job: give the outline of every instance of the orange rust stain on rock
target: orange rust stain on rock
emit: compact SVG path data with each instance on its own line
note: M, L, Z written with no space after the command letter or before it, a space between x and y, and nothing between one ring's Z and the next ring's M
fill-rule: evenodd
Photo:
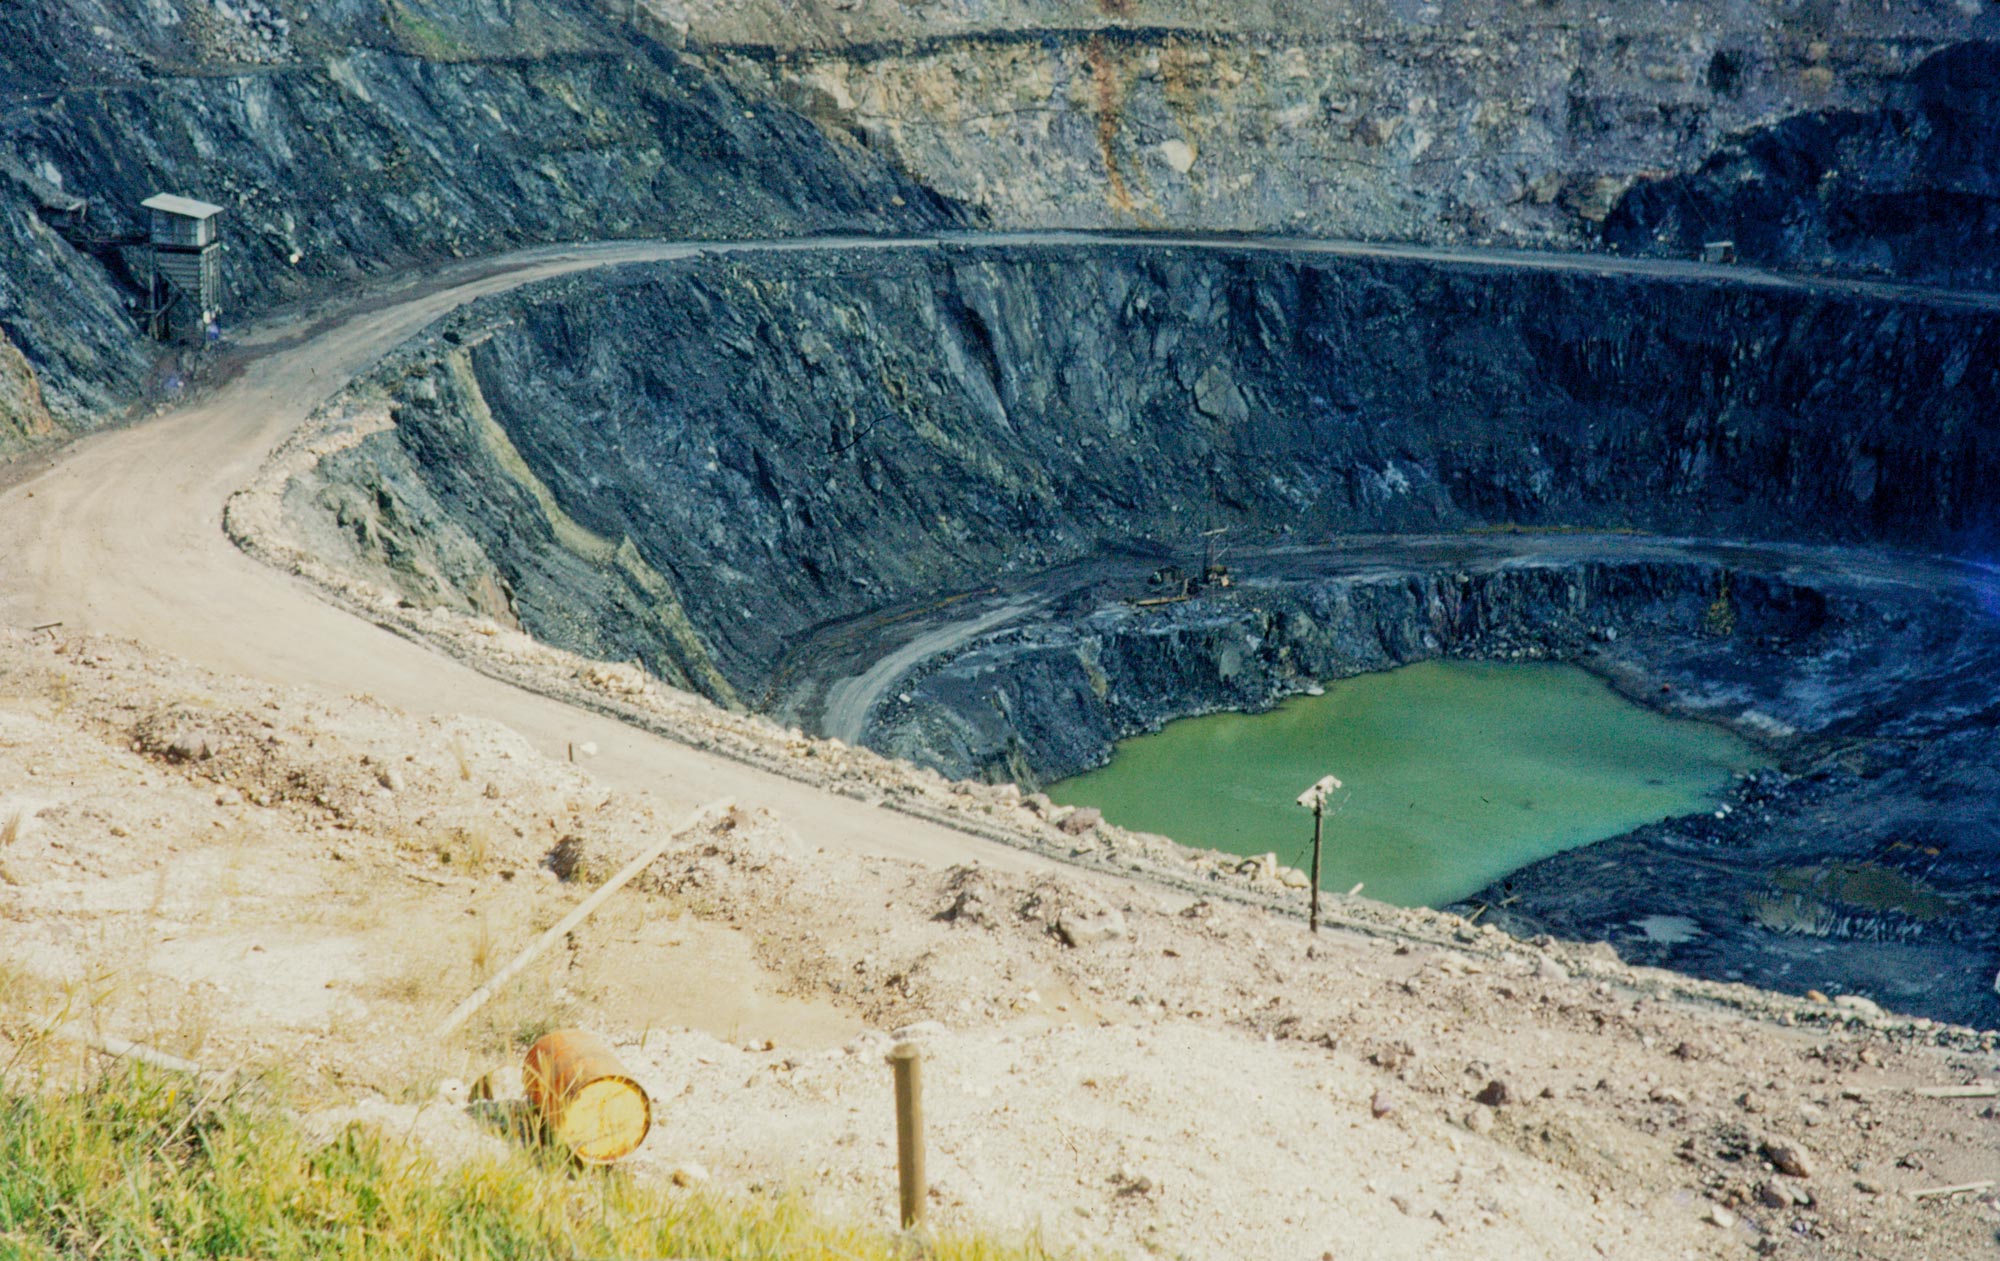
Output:
M1160 71L1163 95L1170 109L1185 131L1191 132L1197 117L1201 90L1197 81L1200 72L1191 56L1188 43L1177 39L1169 39L1161 46Z
M1086 61L1091 73L1097 113L1096 133L1108 182L1107 197L1113 209L1128 214L1134 213L1134 203L1124 174L1120 169L1116 153L1116 142L1121 120L1121 90L1111 51L1100 36L1093 36L1086 49Z

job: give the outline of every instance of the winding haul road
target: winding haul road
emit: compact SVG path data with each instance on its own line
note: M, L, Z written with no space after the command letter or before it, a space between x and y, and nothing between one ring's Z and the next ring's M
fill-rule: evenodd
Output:
M437 270L320 313L282 314L250 327L238 342L243 370L204 396L143 423L78 440L42 471L0 492L0 619L20 627L60 621L67 630L127 637L218 671L337 693L365 693L413 713L464 713L505 723L554 756L570 743L595 742L602 751L591 772L609 784L652 792L672 809L727 795L772 808L815 843L877 854L1020 869L1039 862L1026 854L710 755L487 677L333 606L302 582L254 562L229 543L220 526L224 504L315 409L391 349L465 302L555 276L616 265L726 253L923 251L963 246L1115 246L1391 258L1458 266L1575 271L2000 309L2000 296L1851 281L1809 279L1690 263L1564 255L1442 250L1292 240L1049 232L962 234L901 238L819 238L733 243L632 241L540 248ZM840 695L841 716L852 726L906 664L899 654Z

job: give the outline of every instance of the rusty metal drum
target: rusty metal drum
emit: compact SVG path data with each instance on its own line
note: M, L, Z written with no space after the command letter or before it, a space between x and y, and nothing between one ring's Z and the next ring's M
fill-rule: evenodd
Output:
M528 1050L523 1073L528 1097L543 1119L552 1138L568 1147L580 1162L608 1165L635 1150L646 1137L651 1124L650 1099L600 1037L583 1030L559 1030L543 1036Z

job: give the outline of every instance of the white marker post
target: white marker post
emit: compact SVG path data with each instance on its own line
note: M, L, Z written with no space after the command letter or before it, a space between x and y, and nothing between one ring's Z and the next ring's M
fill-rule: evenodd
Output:
M1326 799L1334 791L1342 787L1342 782L1330 773L1317 781L1297 798L1297 805L1312 810L1314 822L1310 891L1309 930L1316 934L1319 928L1322 849L1323 816Z

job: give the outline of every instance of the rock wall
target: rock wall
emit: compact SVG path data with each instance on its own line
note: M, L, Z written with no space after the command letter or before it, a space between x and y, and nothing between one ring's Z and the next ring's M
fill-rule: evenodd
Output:
M1963 303L1931 305L1796 288L1161 248L1001 250L711 260L568 279L476 306L396 356L339 405L354 424L287 494L297 541L412 605L468 609L597 658L638 659L667 681L796 722L787 700L813 691L799 645L835 644L822 693L916 636L1025 593L1037 606L1013 623L916 657L862 716L866 744L950 773L1036 782L1095 764L1117 738L1187 713L1259 707L1322 678L1444 654L1580 659L1637 699L1773 739L1782 769L1739 782L1715 812L1664 822L1514 873L1482 897L1511 930L1613 940L1632 957L1717 978L1838 986L1945 1019L1988 1021L1997 926L1993 667L2000 654L1990 578L1974 567L1871 553L1534 533L1542 554L1569 540L1598 558L1557 562L1451 536L1419 562L1378 563L1351 537L1320 567L1308 545L1345 531L1577 526L1975 549L1995 539L1995 316ZM1178 604L1141 608L1149 564L1199 554L1201 529L1228 523L1238 585ZM1918 889L1949 913L1868 904L1873 880ZM1692 940L1653 941L1633 925L1651 914L1692 919ZM629 666L587 666L577 677L613 676L649 688ZM1079 840L1073 852L1123 864L1125 855ZM874 755L766 732L844 758Z
M1103 765L1118 740L1194 714L1262 710L1319 682L1445 656L1575 658L1602 638L1653 626L1695 633L1725 580L1719 567L1707 564L1581 562L1332 576L1301 580L1240 579L1234 591L1210 591L1200 600L1151 608L1109 599L1083 617L1042 617L923 663L871 717L869 746L946 774L1039 786ZM1753 578L1731 596L1745 635L1796 639L1817 629L1824 606L1814 593Z
M1938 53L1892 84L1882 104L1874 109L1811 109L1731 138L1694 171L1643 180L1623 195L1604 225L1605 241L1630 253L1692 255L1706 239L1733 239L1741 259L1779 268L1911 277L1987 289L2000 283L2000 43L1971 43Z
M1227 525L1239 546L1342 534L1524 524L1972 550L2000 540L2000 317L1971 308L1887 302L1842 293L1356 259L1144 248L1041 249L705 261L561 281L479 307L399 360L374 383L393 422L294 487L295 512L326 550L420 601L474 606L566 647L647 666L724 699L757 704L788 645L817 625L1122 548L1185 548L1201 529Z
M1208 0L961 0L914 6L882 0L642 0L337 0L55 0L0 11L0 458L177 389L190 364L134 337L136 202L167 188L226 206L225 302L231 320L389 267L540 241L651 233L723 237L833 229L898 230L982 216L1002 224L1227 229L1686 254L1725 233L1755 262L1987 285L1996 275L1991 83L1998 18L1973 1L1890 12L1844 3L1728 5L1538 4L1212 3Z
M138 257L119 243L142 231L138 202L160 190L195 196L223 205L225 313L232 323L276 302L329 292L365 274L416 261L470 255L536 242L647 234L723 237L839 229L900 230L950 220L953 210L862 151L832 145L790 111L732 85L578 0L527 5L505 0L347 0L333 4L152 0L56 0L0 8L0 458L27 443L90 426L161 389L187 366L140 338L131 318ZM88 216L75 223L75 199L88 199Z
M1794 266L1856 268L1885 264L1916 278L1967 275L1952 256L1954 239L1971 232L1990 251L1995 229L1983 216L2000 187L1964 147L1983 134L1978 95L1955 99L1961 80L1912 71L1958 41L2000 38L2000 20L1983 4L1874 5L1544 0L1391 4L1357 0L1223 5L1194 0L904 4L785 4L793 18L779 23L753 5L672 4L693 39L743 82L769 87L837 139L877 154L1004 224L1247 230L1428 242L1693 251L1742 222L1758 258ZM1801 160L1779 168L1758 159L1759 137L1823 129L1831 118L1864 137L1840 153L1838 181L1877 212L1850 217L1834 206L1835 231L1882 245L1763 252L1761 236L1789 230L1756 212L1810 196L1818 153L1801 136L1776 142ZM1631 186L1703 171L1725 199L1749 166L1769 179L1771 191L1748 190L1744 215L1684 216L1660 242L1649 229L1603 228ZM1943 109L1973 116L1970 127L1905 122L1925 83L1945 83ZM1932 222L1928 232L1897 222L1896 201ZM1946 223L1973 208L1976 227Z

